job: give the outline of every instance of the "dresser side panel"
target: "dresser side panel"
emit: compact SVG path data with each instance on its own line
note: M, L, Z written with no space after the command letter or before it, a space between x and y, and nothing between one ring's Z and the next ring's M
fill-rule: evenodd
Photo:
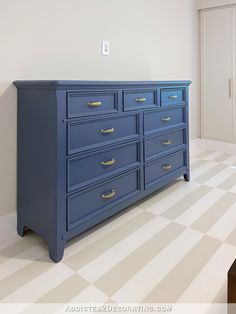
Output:
M57 162L57 108L56 95L55 91L38 89L18 89L18 133L17 144L18 148L17 169L17 209L18 223L30 228L48 241L52 235L57 234L57 222L55 218L57 207L57 186L56 182Z

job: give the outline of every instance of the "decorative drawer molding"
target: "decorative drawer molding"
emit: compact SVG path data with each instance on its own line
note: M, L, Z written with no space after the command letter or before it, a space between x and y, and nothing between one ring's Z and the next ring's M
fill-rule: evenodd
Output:
M178 129L176 130L159 134L153 135L149 137L145 138L144 145L145 157L145 161L149 161L152 159L156 159L158 155L162 154L166 154L170 152L171 151L178 149L182 147L186 144L186 129Z
M85 93L79 92L69 92L67 95L67 118L75 118L80 116L93 115L101 114L112 113L118 112L118 92L107 91L101 92L86 92Z
M140 134L139 114L133 114L131 115L113 116L108 118L106 117L94 120L87 120L71 122L68 123L68 154L74 154L83 151L88 150L95 149L103 145L108 145L116 143L120 141L128 140L138 138Z
M144 113L144 134L147 135L159 132L174 127L178 127L185 126L186 122L187 115L185 106L179 106L181 107L170 108L162 110L154 111L148 111Z
M173 172L186 166L186 151L179 151L181 152L174 153L157 160L150 163L145 166L145 188L149 188L151 186L155 184L161 179L166 176L171 175Z
M68 230L72 229L85 221L90 219L95 216L100 212L106 211L110 207L123 201L137 194L140 190L140 169L128 172L96 186L82 191L67 198L67 226Z
M124 111L134 110L145 109L153 108L157 108L158 104L157 89L152 89L154 90L134 90L124 91L123 94L123 105Z
M70 192L88 185L94 184L98 181L103 180L118 173L133 167L137 167L141 162L140 158L141 154L141 145L140 141L133 142L127 143L117 146L110 147L99 152L93 152L89 154L83 154L82 156L71 158L67 160L67 188L68 192Z
M186 89L184 88L164 88L162 89L161 90L161 106L169 106L179 104L185 104L186 102Z

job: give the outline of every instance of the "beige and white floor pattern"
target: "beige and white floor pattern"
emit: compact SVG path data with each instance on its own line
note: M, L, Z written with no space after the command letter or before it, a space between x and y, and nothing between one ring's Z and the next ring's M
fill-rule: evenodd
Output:
M22 240L15 232L15 214L0 217L0 281L0 302L46 303L50 302L75 303L85 302L146 303L200 302L207 303L226 303L226 287L227 271L236 257L236 156L208 150L203 150L192 157L191 166L192 181L188 183L182 179L123 212L114 218L69 242L66 248L62 263L54 264L49 260L46 243L30 231ZM31 313L28 306L24 312Z

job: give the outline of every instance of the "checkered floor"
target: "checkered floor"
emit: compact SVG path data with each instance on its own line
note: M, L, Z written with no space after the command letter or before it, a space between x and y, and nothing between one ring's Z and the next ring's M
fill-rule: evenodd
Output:
M208 150L204 150L191 157L191 182L187 183L182 179L178 179L176 183L168 186L155 194L81 236L74 239L67 244L63 261L55 265L49 260L46 243L30 231L22 240L15 232L15 213L0 217L1 235L3 239L0 243L0 302L67 302L76 302L154 303L190 302L221 303L226 302L226 277L228 269L236 257L236 156ZM22 306L24 313L31 313L31 308Z

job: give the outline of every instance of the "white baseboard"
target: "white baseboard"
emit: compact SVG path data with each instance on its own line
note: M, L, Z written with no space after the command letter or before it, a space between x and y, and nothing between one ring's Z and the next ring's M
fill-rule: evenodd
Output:
M190 148L193 155L203 150L207 150L218 151L224 153L228 153L234 155L236 155L236 144L227 143L223 142L218 142L218 141L203 139L199 138L191 141L190 142Z

